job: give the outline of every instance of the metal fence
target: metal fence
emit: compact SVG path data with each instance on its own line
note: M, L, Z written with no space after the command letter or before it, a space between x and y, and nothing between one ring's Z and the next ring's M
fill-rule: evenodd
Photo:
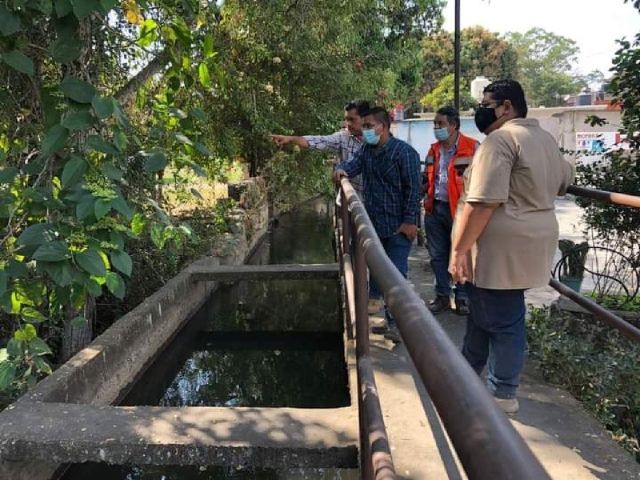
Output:
M635 342L640 343L640 329L639 329L623 319L602 307L592 300L573 290L552 278L549 285L561 294L584 308L603 322L612 327ZM569 186L567 193L603 202L626 207L635 208L640 208L640 197L631 195L605 191L583 187L573 186Z
M346 312L349 325L355 327L356 349L359 391L362 479L396 479L369 353L369 335L367 269L383 292L386 303L395 319L407 349L438 413L469 480L500 480L504 479L533 480L550 479L548 475L486 389L478 376L471 368L428 309L388 258L361 201L347 179L342 179L340 188L341 198L339 230L340 257L345 282Z

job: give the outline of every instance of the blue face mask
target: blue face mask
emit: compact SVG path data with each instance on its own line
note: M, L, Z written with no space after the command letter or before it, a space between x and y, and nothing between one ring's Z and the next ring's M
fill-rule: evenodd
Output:
M363 131L363 137L366 143L370 145L374 145L374 146L378 144L381 136L375 133L375 129L366 129L364 130Z
M442 127L444 128L435 128L434 130L434 134L437 140L440 141L444 141L448 139L450 135L446 127Z

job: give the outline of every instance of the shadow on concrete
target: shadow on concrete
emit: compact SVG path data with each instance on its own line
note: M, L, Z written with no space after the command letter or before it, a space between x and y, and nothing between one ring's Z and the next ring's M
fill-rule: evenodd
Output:
M14 461L54 461L62 463L103 462L116 464L187 465L232 465L262 468L303 467L316 468L357 468L358 423L356 410L352 408L334 409L240 408L196 407L186 408L144 407L120 407L67 404L35 403L14 408L11 423L3 425L1 437L3 460ZM26 430L24 425L34 425Z

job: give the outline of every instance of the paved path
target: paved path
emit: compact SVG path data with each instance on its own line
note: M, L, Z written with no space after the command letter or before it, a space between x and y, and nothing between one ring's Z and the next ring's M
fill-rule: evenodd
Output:
M640 465L623 449L614 442L606 431L565 391L544 382L532 366L528 365L519 390L521 409L511 421L555 480L617 480L640 479ZM377 382L388 432L398 472L404 479L455 480L466 478L459 465L428 396L421 384L403 345L394 346L378 335L371 335L372 349ZM424 247L414 247L410 261L410 282L424 300L431 299L433 288L433 274L425 267L429 260ZM461 344L464 332L465 319L453 314L444 314L437 317L443 327L457 345ZM571 233L569 220L575 219L575 207L569 202L565 205L561 202L559 213L563 234ZM530 301L549 304L549 294L543 290L530 294Z

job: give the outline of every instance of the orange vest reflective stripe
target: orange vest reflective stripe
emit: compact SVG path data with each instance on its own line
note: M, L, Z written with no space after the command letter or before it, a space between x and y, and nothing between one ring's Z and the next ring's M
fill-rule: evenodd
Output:
M448 168L448 183L447 187L448 193L450 211L453 219L454 218L460 196L463 190L463 175L466 168L470 165L476 150L476 140L459 133L459 137L457 145L457 151L450 161ZM431 146L427 155L423 183L426 197L424 203L425 213L429 214L433 211L433 207L435 198L435 181L439 166L441 145L440 142L435 142Z

